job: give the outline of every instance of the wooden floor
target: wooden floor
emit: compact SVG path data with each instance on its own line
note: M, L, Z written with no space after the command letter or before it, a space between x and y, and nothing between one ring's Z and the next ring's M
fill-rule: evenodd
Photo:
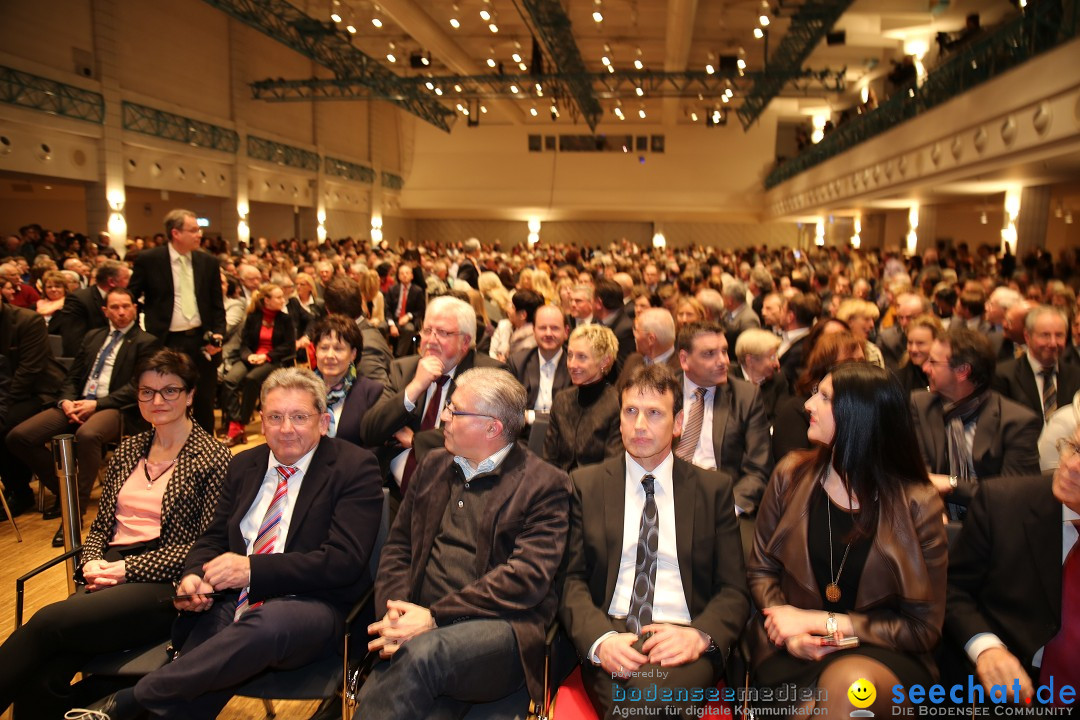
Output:
M60 524L59 520L44 521L37 510L30 510L15 518L24 542L18 542L10 523L5 520L0 526L0 558L6 558L0 565L0 642L5 641L15 627L15 580L20 576L63 552L51 547L51 540ZM24 619L43 606L63 599L67 594L64 565L59 565L27 582L24 610ZM228 720L260 720L267 717L260 700L235 697L218 717ZM318 706L317 702L278 701L274 703L277 719L282 720L302 720L309 717ZM234 449L233 453L263 443L263 436L248 432L249 444ZM94 517L99 489L96 488L86 517ZM0 716L6 720L12 716L10 710Z

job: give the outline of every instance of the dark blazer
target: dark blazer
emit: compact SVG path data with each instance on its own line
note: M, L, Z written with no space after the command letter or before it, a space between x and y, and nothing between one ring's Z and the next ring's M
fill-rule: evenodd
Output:
M770 443L769 426L759 388L746 381L730 377L727 383L717 386L714 395L712 436L714 452L719 454L719 469L733 479L735 504L746 513L751 515L755 512L773 467ZM679 386L683 388L683 377L681 373L678 377Z
M594 403L584 408L579 401L580 387L571 386L554 395L550 416L550 423L544 445L544 459L567 472L579 466L593 464L624 452L620 428L620 399L615 387L607 385Z
M135 369L141 360L147 357L159 348L160 344L157 338L142 330L135 323L124 336L115 354L115 358L107 394L97 400L97 409L120 409L135 405L137 400L135 387L133 383ZM98 354L106 343L111 331L110 326L92 330L86 337L60 389L59 400L80 400L87 381L93 369Z
M96 286L75 290L66 296L64 304L49 323L50 334L59 334L62 339L64 357L76 357L89 330L108 326L109 322L104 313L104 297Z
M141 299L145 327L148 332L164 340L168 332L172 317L175 295L169 250L166 245L139 252L135 259L133 272L128 286L137 300ZM214 257L205 252L196 250L191 253L191 257L197 305L204 330L225 335L225 317L219 263Z
M638 367L644 365L644 357L641 353L633 352L626 359L622 365L615 386L619 387L623 381L628 379ZM665 363L676 375L682 373L678 352L676 349L669 357Z
M383 385L368 378L359 375L345 398L344 404L334 437L345 440L357 445L363 446L361 431L361 422L367 411L377 403L384 389Z
M893 371L909 397L916 391L921 390L927 390L929 383L928 378L921 368L908 362L901 367Z
M476 264L471 258L465 257L458 263L457 279L465 281L474 289L478 289L478 282L479 270Z
M363 342L363 348L357 360L357 369L359 374L384 386L389 385L389 369L393 358L393 354L387 341L380 330L371 324L367 318L361 317L356 319L357 325L360 329Z
M777 464L792 450L808 449L812 446L807 436L807 432L809 428L809 416L804 407L807 397L791 395L780 400L777 405L775 418L773 419L771 444L773 461Z
M614 333L618 342L617 363L621 366L636 349L636 342L634 336L634 323L622 307L615 311L612 321L603 323Z
M1050 475L993 479L983 484L971 504L964 525L950 550L945 628L949 638L962 647L977 633L994 632L1026 668L1033 679L1039 676L1031 664L1034 653L1056 635L1060 627L1062 607L1062 504L1052 495Z
M295 357L295 348L296 338L293 322L286 313L279 312L275 315L271 341L271 349L268 355L268 362L280 364ZM262 310L256 310L247 315L240 337L239 359L246 364L248 356L255 353L259 345L263 314Z
M782 371L787 378L790 386L794 388L801 372L806 349L807 335L804 335L791 344L787 350L779 359Z
M36 397L46 404L54 401L65 374L63 367L56 361L48 344L46 324L43 317L33 311L2 303L0 307L0 353L8 359L11 377L8 399L9 406ZM5 419L0 419L1 427Z
M936 666L930 653L940 640L945 610L945 589L948 555L945 527L941 520L944 506L932 483L911 483L904 488L905 500L897 517L880 520L859 582L854 611L848 614L861 641L911 654L936 678ZM823 598L812 570L807 548L812 490L818 486L808 453L797 452L780 461L768 485L757 517L754 544L748 567L748 580L753 602L758 609L787 604L804 609L823 609ZM751 658L755 668L779 650L766 637L762 616L756 617L750 634Z
M779 402L792 394L786 377L783 373L778 371L774 376L757 386L761 394L762 401L764 405L767 418L771 426L776 415L777 407ZM733 365L728 373L733 378L750 382L741 367Z
M499 618L509 621L516 638L530 696L542 700L545 632L556 612L558 600L555 578L565 552L571 488L568 476L544 462L520 444L515 444L498 470L500 477L491 491L477 529L475 573L479 579L436 602L429 608L440 627L464 619ZM385 608L387 599L418 600L431 551L451 494L453 456L444 449L435 449L420 461L382 551L375 590L376 608Z
M675 457L672 477L676 525L676 545L683 591L691 617L691 626L710 635L724 656L736 640L748 615L749 607L738 522L732 510L733 500L730 479L722 473L698 468ZM566 578L558 613L580 656L586 658L593 643L604 633L618 631L607 614L616 584L622 556L626 462L624 453L596 465L578 468L570 475L575 490L572 502Z
M325 315L325 309L323 303L316 299L310 307L311 312L305 310L296 296L289 298L287 303L288 315L292 322L294 327L295 337L299 338L306 334L311 324L317 319Z
M531 409L535 406L538 396L540 384L540 368L541 362L538 348L534 348L516 353L509 358L509 370L522 384L525 388L527 393L527 408ZM552 387L552 399L560 391L572 385L566 366L566 352L565 347L557 365Z
M231 456L230 451L194 422L192 430L177 456L177 462L162 499L159 547L143 554L126 558L126 574L128 582L175 582L179 580L185 559L193 543L207 528L214 514ZM81 563L103 558L116 529L116 505L119 492L140 460L148 454L154 435L153 429L123 440L106 471L97 515L83 544Z
M972 450L972 458L976 477L981 480L1002 475L1020 475L1039 474L1038 438L1043 428L1042 420L1028 409L990 390L990 396L977 420ZM946 429L944 424L942 399L935 392L917 391L911 396L911 407L915 430L923 457L929 472L950 475L948 456ZM949 496L949 502L968 505L979 486L975 483L961 483Z
M1041 398L1035 376L1026 355L998 363L992 387L1004 396L1031 409L1041 418L1043 414ZM1080 367L1071 363L1059 362L1055 380L1057 395L1057 403L1060 408L1069 402L1080 387Z
M426 299L424 290L411 282L407 287L406 312L412 314L412 322L417 329L421 326L426 307ZM399 318L398 311L401 298L401 284L397 283L390 288L385 299L384 310L387 321L392 321L396 324Z
M380 523L382 504L381 477L373 454L341 439L322 437L299 490L283 552L250 556L251 578L249 597L253 603L291 594L320 600L346 612L372 584L368 564ZM270 448L264 444L238 454L229 464L226 479L214 517L205 533L195 542L186 558L184 576L192 573L201 577L203 564L226 552L248 554L239 526L255 499L268 467Z
M389 381L376 405L366 412L361 423L361 436L366 447L380 448L380 460L386 468L391 459L404 449L392 435L405 426L419 432L425 408L422 397L412 412L406 411L404 404L405 388L415 375L420 356L412 355L394 360L391 364ZM473 367L489 367L506 368L503 364L489 357L470 350L458 364L454 378L451 378L446 396L448 401L456 387L455 378ZM424 447L438 447L442 445L442 431L438 428L432 431L427 443L421 442ZM421 459L418 446L417 461ZM418 444L414 436L414 448Z
M878 334L877 345L881 351L887 369L896 372L900 367L900 362L906 352L907 341L905 336L898 325L894 325L883 330Z
M761 327L760 319L751 306L744 303L733 319L727 311L722 318L725 334L728 341L729 355L734 362L735 358L735 349L737 338L744 330Z

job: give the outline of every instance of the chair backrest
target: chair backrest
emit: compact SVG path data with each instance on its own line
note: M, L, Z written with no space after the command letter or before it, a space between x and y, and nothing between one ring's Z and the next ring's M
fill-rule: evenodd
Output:
M50 334L47 336L48 342L54 358L59 358L63 356L63 340L60 335Z
M536 455L543 456L543 449L550 422L548 416L544 415L538 415L535 420L531 428L529 436L528 445L529 449Z

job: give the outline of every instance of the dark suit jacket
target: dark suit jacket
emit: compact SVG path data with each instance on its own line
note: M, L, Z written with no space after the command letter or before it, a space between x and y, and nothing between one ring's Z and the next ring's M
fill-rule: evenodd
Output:
M298 493L283 552L250 556L251 580L249 597L253 603L289 594L321 600L346 613L372 583L368 564L381 520L382 501L381 479L375 457L368 451L339 439L322 437ZM213 521L189 551L182 577L192 573L201 577L203 564L225 552L247 555L239 525L255 499L268 467L270 447L264 444L240 453L232 459Z
M773 429L771 441L772 457L777 465L791 450L809 449L811 444L807 437L807 432L809 428L809 416L804 407L807 397L790 395L779 401L773 421Z
M457 279L465 281L474 289L478 289L478 283L479 269L472 259L466 257L459 262L457 274Z
M532 698L543 699L544 638L558 604L555 577L563 558L567 533L571 486L566 474L546 464L520 444L514 445L499 468L500 479L493 486L477 528L475 570L478 580L439 600L429 607L439 627L465 619L502 618L509 622L515 634L529 692ZM436 449L420 461L382 551L375 594L376 608L385 608L387 599L417 601L435 538L451 494L454 458L444 449ZM475 672L483 672L483 668L471 668Z
M525 388L527 393L527 408L531 409L535 406L538 396L540 384L540 363L539 348L534 348L516 353L509 358L509 370L522 384ZM566 354L565 347L557 365L552 387L552 398L560 391L572 385L566 366Z
M306 334L311 324L317 319L326 314L325 309L321 301L316 300L310 307L311 312L305 310L296 295L288 299L287 308L289 317L294 325L295 337L299 338Z
M628 356L622 366L617 380L615 384L618 387L633 374L636 369L644 364L644 357L641 353L635 352ZM669 356L665 363L675 374L679 375L682 371L677 350Z
M271 349L268 355L268 362L279 364L294 358L296 338L293 323L289 315L280 312L275 315L271 341ZM264 317L262 311L257 310L248 314L241 332L239 355L239 359L247 364L248 356L255 353L259 345L261 326Z
M806 349L806 345L807 335L804 335L791 344L785 353L779 358L782 371L787 378L790 386L794 388L801 372Z
M990 390L990 396L977 420L972 452L974 470L980 480L1002 475L1020 475L1037 474L1039 470L1038 438L1043 426L1041 418L1026 408ZM947 438L941 397L928 391L915 391L911 397L911 406L916 435L929 472L950 475L947 446ZM960 484L949 496L948 501L963 505L969 504L978 487L976 483Z
M894 325L883 330L878 335L877 344L882 353L886 368L894 372L899 369L901 360L906 352L906 338L898 326Z
M732 510L733 500L730 479L722 473L698 468L675 457L672 478L676 524L676 545L683 591L691 617L691 626L711 636L725 658L727 649L735 642L747 618L749 607L738 522ZM624 453L598 464L576 469L571 476L574 488L567 555L568 559L565 583L559 608L560 618L581 657L586 658L590 647L603 633L618 631L607 614L616 585L622 556L626 462Z
M735 504L746 513L752 515L756 510L773 467L770 442L769 426L759 388L746 381L729 377L728 382L717 387L714 395L712 435L714 451L719 457L719 469L733 479ZM683 377L680 373L677 380L682 388Z
M32 311L2 303L0 307L0 353L7 358L11 375L11 380L8 397L8 405L38 397L44 405L54 401L64 377L64 368L56 362L48 343L46 324L43 317ZM0 427L4 422L4 418L0 418Z
M391 459L404 449L392 435L405 426L419 432L425 408L422 395L413 411L409 413L404 407L405 388L414 377L420 358L417 354L393 360L391 364L389 382L385 388L379 401L365 414L361 424L361 436L366 447L380 448L380 459L385 469ZM485 355L479 355L470 350L459 363L454 376L450 381L446 397L448 401L456 387L455 378L473 367L489 367L506 368L503 364ZM417 461L422 460L420 449L442 446L442 431L437 427L418 443L414 435L414 446L417 450Z
M567 472L579 466L593 464L622 453L624 449L620 429L620 398L615 388L607 384L601 394L590 406L583 407L579 401L580 387L571 386L554 395L550 416L550 423L544 445L544 459Z
M777 372L774 376L757 386L761 394L768 421L772 425L779 403L792 394L786 376L781 372ZM750 382L740 366L733 365L729 371L730 377Z
M937 492L929 482L907 484L897 516L879 521L860 579L853 612L849 613L855 633L863 642L912 654L936 677L936 668L930 653L940 640L945 608L945 586L948 556L946 533L941 518L945 508ZM793 453L779 463L766 491L756 521L754 545L748 567L748 579L753 601L758 609L787 604L804 609L822 609L823 598L812 569L807 549L811 493L818 484L806 453ZM779 650L767 640L760 614L750 634L751 658L755 668Z
M159 246L139 253L136 257L129 287L137 300L141 298L145 329L164 341L172 318L175 294L168 246ZM191 253L192 267L197 305L203 329L225 335L225 317L219 264L215 258L205 252L196 250Z
M735 349L737 338L744 330L761 327L760 319L749 304L743 304L734 319L730 318L730 314L725 312L722 320L728 342L728 351L731 359L735 361Z
M94 286L77 290L67 295L64 304L49 323L50 334L60 334L63 345L63 353L65 357L76 357L88 331L98 328L107 327L109 323L104 313L104 300L98 288Z
M614 317L610 323L603 323L611 329L615 335L618 342L617 363L620 367L631 354L635 352L636 344L634 336L634 323L623 308L615 310Z
M154 352L160 345L158 339L142 330L136 324L128 330L115 353L115 358L107 394L97 400L97 409L121 409L135 405L137 400L135 386L132 382L136 368L140 361ZM58 400L80 400L87 381L93 369L98 354L106 343L112 329L108 326L90 331L64 380Z
M992 387L1004 396L1031 409L1041 418L1043 414L1041 398L1035 376L1026 355L998 363ZM1059 362L1055 379L1058 407L1066 405L1080 388L1080 367L1071 363Z
M359 375L345 399L339 422L334 436L357 445L363 446L361 431L361 422L367 411L377 403L383 391L383 385L368 378Z
M412 314L412 323L417 328L421 327L426 307L425 291L411 282L407 287L406 312ZM401 284L397 283L388 290L384 307L387 320L392 321L396 324L399 318L398 312L401 299Z
M995 479L982 484L970 507L964 525L950 550L945 629L949 637L961 647L977 633L994 632L1034 678L1038 677L1031 664L1034 653L1056 635L1060 627L1062 605L1062 505L1051 493L1051 476L1032 476Z

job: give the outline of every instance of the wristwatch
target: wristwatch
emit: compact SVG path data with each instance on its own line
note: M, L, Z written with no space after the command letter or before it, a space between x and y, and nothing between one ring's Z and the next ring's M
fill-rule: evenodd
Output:
M950 475L948 479L951 490L955 490L958 486L958 476L954 475Z
M830 636L834 636L837 632L837 623L834 612L829 612L825 623L826 627L826 634Z

